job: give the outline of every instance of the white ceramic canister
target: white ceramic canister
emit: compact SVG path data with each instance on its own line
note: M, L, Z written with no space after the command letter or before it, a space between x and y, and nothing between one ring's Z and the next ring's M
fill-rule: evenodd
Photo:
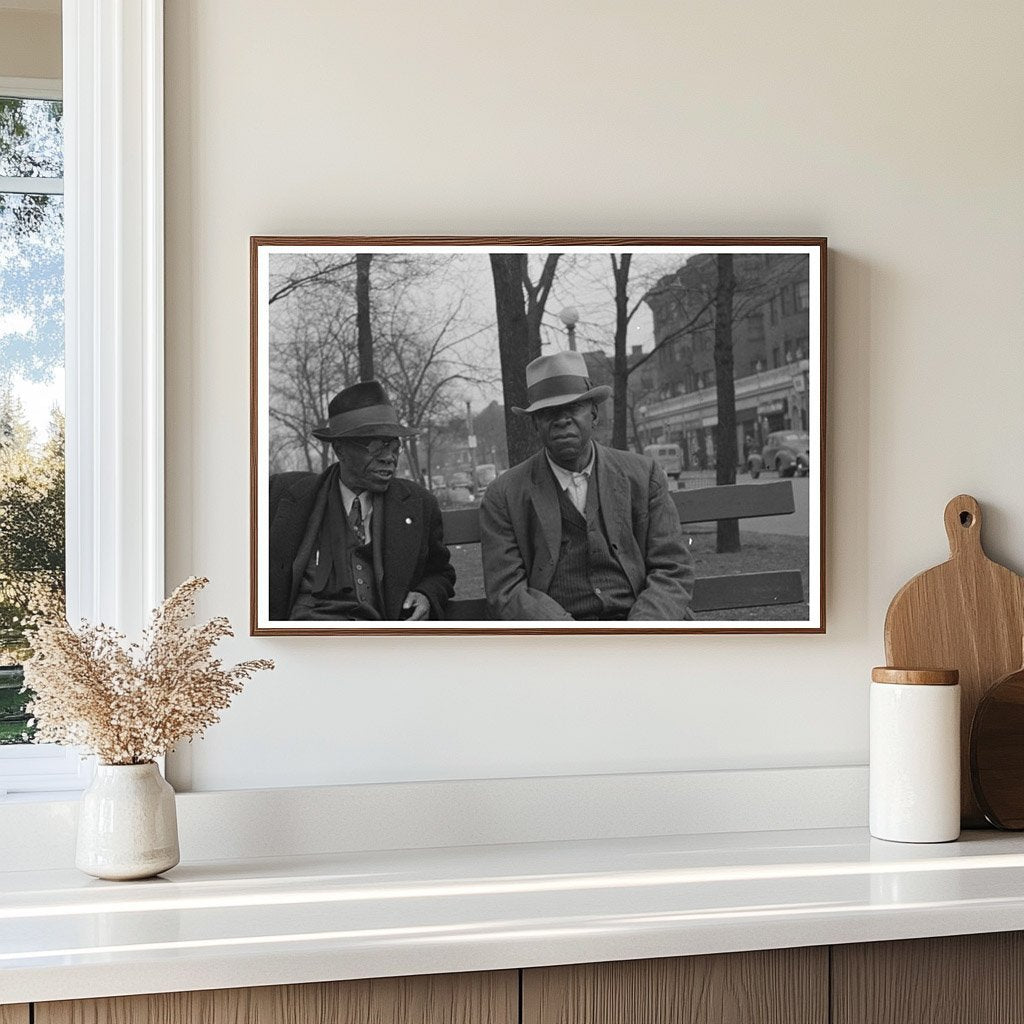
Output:
M960 734L960 689L957 670L875 668L872 672L870 710L870 833L877 839L921 844L956 840L960 833Z

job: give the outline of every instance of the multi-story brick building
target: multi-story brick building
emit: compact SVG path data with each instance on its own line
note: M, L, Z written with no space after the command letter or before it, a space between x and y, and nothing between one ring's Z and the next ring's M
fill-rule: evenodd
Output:
M807 398L809 339L809 264L806 255L776 254L738 254L734 259L735 289L731 322L734 377L736 384L737 449L742 460L747 450L759 448L770 431L784 429L807 429L809 409ZM643 396L639 417L643 443L672 442L681 445L687 468L714 466L717 405L715 357L715 297L718 270L715 254L707 253L691 257L678 271L661 279L646 297L654 322L655 356L648 361L651 387Z
M632 448L642 447L639 436L638 410L653 385L654 376L653 365L654 359L649 359L629 374L627 388L627 444ZM587 365L589 378L594 385L614 385L612 358L603 350L595 350L581 352ZM613 404L617 399L614 395L605 404L600 412L598 425L594 434L595 441L607 445L611 445L613 428ZM642 346L634 345L627 358L628 366L632 367L644 357Z

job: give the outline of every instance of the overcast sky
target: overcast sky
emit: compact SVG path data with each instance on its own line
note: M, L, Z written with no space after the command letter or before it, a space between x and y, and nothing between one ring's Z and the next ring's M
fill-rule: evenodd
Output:
M478 249L454 254L451 260L405 292L403 302L417 311L427 323L440 324L455 312L447 337L464 339L454 348L459 357L492 379L489 385L463 385L462 399L470 399L477 411L493 400L502 401L493 280L488 254ZM568 333L558 314L570 306L577 311L576 344L579 351L599 349L612 353L615 323L614 289L609 252L568 251L561 256L545 311L542 332L545 354L568 349ZM635 254L631 265L630 307L661 276L680 267L690 253L661 251ZM649 308L642 303L630 324L629 345L649 350L653 344L653 327ZM277 250L271 253L270 273L275 280L291 271L298 257ZM381 252L378 263L371 264L371 295L387 279L381 263L394 253ZM540 277L545 255L533 254L530 261L530 277L535 281ZM301 291L295 291L286 301L300 302ZM327 255L337 254L338 250L326 250Z

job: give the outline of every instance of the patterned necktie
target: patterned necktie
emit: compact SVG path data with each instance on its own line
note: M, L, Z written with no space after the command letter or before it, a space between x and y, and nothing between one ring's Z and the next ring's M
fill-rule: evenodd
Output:
M364 529L364 525L361 502L361 497L357 494L352 504L349 514L349 523L360 545L365 544Z

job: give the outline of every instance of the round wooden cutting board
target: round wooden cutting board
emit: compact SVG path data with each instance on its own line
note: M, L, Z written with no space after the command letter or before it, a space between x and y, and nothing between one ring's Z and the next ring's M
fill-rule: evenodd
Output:
M938 665L959 669L962 694L961 727L961 813L963 827L984 827L986 820L972 793L970 766L970 730L977 706L991 685L1020 666L1021 641L1024 634L1024 578L986 557L981 542L982 517L978 502L969 495L958 495L947 504L944 515L951 559L912 578L892 599L885 619L885 647L887 664L898 669Z
M996 682L980 700L972 725L970 748L971 780L975 797L989 822L1002 829L1024 830L1024 667Z

